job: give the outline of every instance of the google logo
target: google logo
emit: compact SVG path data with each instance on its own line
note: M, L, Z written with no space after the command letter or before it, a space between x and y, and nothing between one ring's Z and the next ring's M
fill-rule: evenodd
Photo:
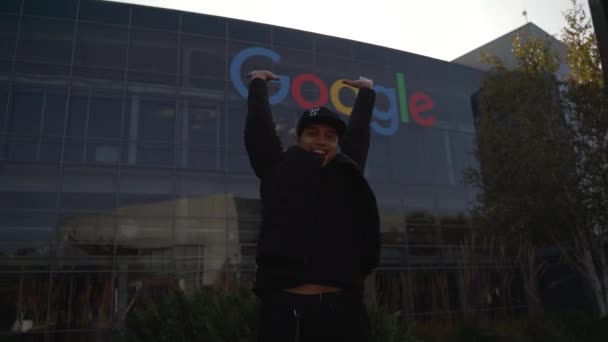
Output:
M436 122L436 117L422 114L434 109L434 103L430 96L422 92L414 92L408 96L404 74L396 72L396 88L379 85L374 86L377 95L384 95L388 100L388 109L384 110L374 108L373 115L376 120L371 123L372 129L379 134L387 136L393 135L398 129L399 123L408 124L411 120L424 127L433 126ZM291 96L298 105L304 109L320 106L326 106L330 99L335 109L342 114L350 115L352 108L342 103L339 96L341 91L353 91L356 95L357 90L342 83L340 79L336 80L329 86L315 74L309 73L303 73L291 78L285 75L278 75L280 86L278 91L273 95L269 97L270 104L276 104L281 102L287 97L291 89ZM230 66L230 78L235 88L241 96L247 97L248 89L241 79L243 63L249 58L256 56L266 57L276 63L280 61L280 55L270 49L258 47L251 47L241 51L234 56ZM304 98L301 92L302 86L307 83L311 83L319 89L320 97L315 101L310 101Z

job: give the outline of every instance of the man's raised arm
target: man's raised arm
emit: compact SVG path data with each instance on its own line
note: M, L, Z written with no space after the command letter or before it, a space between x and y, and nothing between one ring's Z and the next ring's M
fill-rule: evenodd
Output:
M256 175L261 178L268 174L273 165L279 160L282 152L282 148L281 143L276 131L268 99L268 91L266 82L272 80L278 80L279 78L269 71L254 71L249 74L251 81L249 85L248 102L248 109L245 128L245 144L249 157L250 162Z
M359 166L362 173L366 163L370 141L370 123L375 102L375 91L372 89L373 85L373 80L362 78L358 80L344 80L343 83L359 89L347 128L340 142L341 151L355 161Z

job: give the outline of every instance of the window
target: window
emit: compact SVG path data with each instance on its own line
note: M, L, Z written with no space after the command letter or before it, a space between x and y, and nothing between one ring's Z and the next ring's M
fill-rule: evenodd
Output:
M315 36L315 53L328 54L339 56L349 59L351 58L351 44L349 41L342 39L325 36Z
M23 17L22 22L22 31L20 35L17 57L20 60L69 65L71 58L72 51L73 31L74 26L72 22L67 22L48 19ZM54 3L48 2L49 6L54 6Z
M86 124L88 115L88 95L72 95L70 100L70 104L68 114L68 119L67 130L66 135L72 137L84 137Z
M160 9L151 7L135 6L132 9L132 20L131 25L135 27L143 27L163 30L178 31L179 21L179 16L180 12L167 10L168 9Z
M109 138L116 139L120 138L121 132L122 105L122 100L120 96L107 95L101 94L96 94L91 100L89 110L89 115L87 129L88 136L96 138Z
M235 20L229 20L228 22L229 36L230 40L237 40L253 42L264 45L270 45L270 27L266 25L260 25L260 24L243 21Z
M156 141L173 142L175 133L176 109L175 101L167 100L146 100L141 101L139 105L139 114L138 137L139 140L147 140Z
M43 92L27 92L19 91L14 94L13 99L9 122L9 132L18 134L39 135L40 131L42 115L43 97Z
M218 144L219 140L219 122L221 113L218 105L199 103L186 103L187 126L187 130L184 135L183 142L188 144L182 148L186 153L184 167L200 169L217 169L217 160L219 148Z
M15 15L10 15L0 14L0 58L8 59L12 58L15 50L17 30L18 24L18 17Z
M218 105L199 103L187 103L188 131L188 144L191 146L211 146L216 147L218 142L219 134L219 121L221 113Z
M124 69L126 62L128 39L128 32L127 28L99 24L87 23L81 23L78 28L76 44L75 59L75 65L102 67L108 67Z
M106 23L127 25L129 21L129 17L130 7L123 4L115 3L109 1L89 0L81 0L80 3L79 16L80 20L93 21Z
M17 191L0 191L0 208L29 209L55 209L56 205L56 200L57 194L54 192L39 192ZM57 177L57 174L51 174L44 178ZM56 183L56 178L53 178L49 180Z
M67 94L58 92L46 92L45 103L43 125L42 134L46 136L62 136L64 132L65 116Z
M5 112L6 114L6 106L8 99L8 84L4 82L3 82L1 83L0 84L0 132L4 132L6 117Z
M138 71L154 72L163 73L175 74L177 69L177 34L171 33L149 31L136 29L132 31L132 41L129 59L129 68Z
M182 13L182 24L181 31L187 33L193 33L208 36L212 36L226 38L226 20L223 18L205 15L188 13Z
M76 15L77 4L78 0L47 1L45 0L28 0L24 2L23 10L24 14L28 15L45 16L61 18L74 19Z
M226 76L226 62L225 49L226 41L217 39L188 36L184 36L181 43L182 55L182 64L180 70L182 77L187 79L191 76L202 77L208 77L224 79Z
M292 29L288 29L278 28L274 27L273 30L273 45L297 49L310 51L313 47L313 34L306 32Z
M17 14L20 12L21 4L22 0L2 0L4 1L0 1L0 12L5 12Z
M104 211L116 209L116 194L112 193L98 193L66 192L61 193L61 208L65 210L76 210L99 211Z
M446 132L434 129L416 127L412 124L408 125L400 125L398 134L392 137L392 143L396 151L392 154L393 176L394 180L408 184L445 185L450 184L445 139Z

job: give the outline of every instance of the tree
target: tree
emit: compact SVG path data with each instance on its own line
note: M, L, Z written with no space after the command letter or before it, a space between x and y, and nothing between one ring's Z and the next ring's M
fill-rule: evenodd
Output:
M567 62L570 70L563 88L563 99L571 142L576 155L576 166L578 178L577 191L572 194L572 201L579 203L581 213L576 216L576 225L558 237L565 255L570 264L578 270L591 288L598 312L601 317L608 316L608 256L606 252L608 240L608 97L602 75L601 64L598 47L591 20L584 11L581 5L573 0L573 8L564 14L568 26L562 31L562 38L567 48Z
M543 267L537 263L536 251L540 247L550 245L559 247L570 266L581 272L595 295L599 316L606 316L608 308L608 278L605 248L608 207L608 120L606 100L602 95L602 83L598 52L590 21L579 3L573 0L573 8L564 14L568 25L562 36L568 52L569 73L565 81L558 80L555 75L559 66L559 58L547 40L517 37L513 43L513 52L519 64L514 70L507 70L497 57L489 56L484 58L495 66L485 78L481 89L476 96L477 157L482 168L468 170L467 179L480 190L474 212L476 226L511 243L517 242L520 247L521 263L531 316L539 305L535 283L537 274Z

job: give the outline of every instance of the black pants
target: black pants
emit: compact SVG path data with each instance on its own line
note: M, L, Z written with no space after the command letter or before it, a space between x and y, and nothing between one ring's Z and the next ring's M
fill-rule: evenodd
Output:
M317 295L301 295L284 292L268 295L262 298L261 312L259 329L258 342L320 342L324 341L341 342L367 342L370 334L369 318L359 296L340 293L333 293Z

